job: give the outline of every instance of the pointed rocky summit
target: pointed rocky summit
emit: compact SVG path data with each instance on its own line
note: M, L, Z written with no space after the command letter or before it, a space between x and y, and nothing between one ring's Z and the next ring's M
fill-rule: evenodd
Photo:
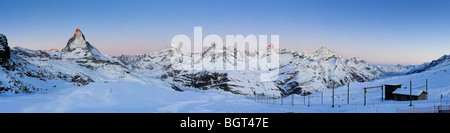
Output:
M328 58L334 56L338 58L342 58L342 54L341 56L340 54L333 51L329 49L325 46L322 46L321 48L314 53L314 55L317 59L317 57L320 58Z
M275 45L271 44L267 46L266 49L279 49L275 47Z
M76 31L73 36L69 39L67 44L65 48L62 49L62 52L64 52L63 58L78 59L82 58L86 59L103 60L110 60L110 59L102 54L93 46L88 42L85 40L85 36L83 34L80 29L77 28Z
M74 34L69 40L65 48L62 49L63 52L71 52L76 50L77 49L83 49L87 50L87 49L90 44L86 41L84 36L80 30L80 29L77 28L75 33Z
M78 27L76 30L76 33L81 33L80 29Z

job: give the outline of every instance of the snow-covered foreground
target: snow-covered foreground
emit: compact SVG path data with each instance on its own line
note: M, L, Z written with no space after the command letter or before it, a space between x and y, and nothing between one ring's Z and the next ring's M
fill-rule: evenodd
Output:
M170 85L160 82L148 85L124 81L108 81L108 83L94 83L87 86L63 89L57 92L47 94L19 95L0 96L0 112L253 112L256 110L266 110L265 105L237 96L229 95L223 95L214 93L184 92L177 92L170 88ZM245 108L250 105L253 108Z
M379 86L383 84L402 84L402 88L404 90L406 86L409 93L410 80L411 81L413 90L426 90L426 79L428 79L428 100L413 100L412 105L417 108L431 108L441 104L441 93L443 97L441 105L449 105L450 99L449 97L450 93L450 74L447 69L448 68L435 69L425 72L402 76L399 76L381 79L370 82L358 83L350 83L350 104L347 104L347 86L342 86L335 89L335 106L342 106L335 109L331 109L327 111L334 112L378 112L395 113L397 109L401 110L410 109L410 101L400 101L388 100L382 101L381 89L379 88L368 89L366 101L366 106L364 106L364 87ZM332 100L331 98L332 90L324 90L324 91L311 95L311 97L316 96L315 102L320 102L318 97L320 97L322 92L326 100L324 98L324 104L331 105ZM301 99L302 103L303 99Z
M320 112L354 112L358 113L373 112L388 112L395 113L397 109L409 109L409 101L396 101L390 100L381 102L381 94L380 89L372 89L367 92L367 106L363 106L364 100L364 87L375 86L383 84L403 84L402 88L409 87L409 80L413 80L413 88L425 87L425 79L428 79L429 93L428 100L413 101L414 107L432 107L440 104L440 95L443 94L443 103L448 105L450 90L450 74L442 69L409 75L388 78L362 83L350 83L350 104L347 104L347 87L343 86L335 89L335 108L331 107L332 100L331 98L332 90L324 90L310 95L310 107L308 107L308 98L298 95L294 95L294 107L291 103L291 96L283 98L283 105L281 105L281 99L272 99L263 101L237 95L227 94L212 93L213 90L205 91L189 91L181 92L175 91L165 82L157 80L149 80L149 84L136 83L136 82L120 80L109 80L108 82L96 83L92 83L86 86L69 88L63 89L45 94L12 94L0 96L0 112L155 112L159 113L186 112L227 112L231 113L238 112L249 113L270 112L284 113L291 112L299 113ZM323 104L320 100L323 92Z

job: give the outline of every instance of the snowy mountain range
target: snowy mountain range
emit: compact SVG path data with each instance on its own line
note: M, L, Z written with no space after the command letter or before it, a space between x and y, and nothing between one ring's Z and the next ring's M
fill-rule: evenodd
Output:
M417 67L417 65L403 65L397 64L399 65L377 65L378 68L382 71L384 76L386 77L395 76L404 75L406 74Z
M92 45L88 42L80 30L76 29L74 34L63 49L50 51L34 50L18 47L10 48L4 35L0 33L0 50L1 60L0 93L43 93L72 86L84 86L94 82L104 83L115 80L125 80L143 84L149 84L155 81L165 82L170 85L172 89L179 91L200 91L235 94L249 96L262 95L276 98L293 94L307 95L320 90L342 86L350 82L365 82L388 76L393 73L399 75L423 72L435 67L446 66L450 64L449 55L444 56L437 60L418 66L402 66L390 67L373 65L357 57L346 59L339 54L323 46L312 54L277 49L271 44L265 49L254 51L239 51L232 47L217 47L213 45L205 51L188 53L176 47L169 47L162 50L141 55L131 55L111 56L103 55ZM243 67L250 62L245 58L256 58L265 59L272 55L279 56L279 65L275 67L263 64L263 66L268 67L267 71L277 70L276 78L271 81L262 81L260 78L262 71L244 70L216 69L222 67L228 68ZM196 70L180 69L188 67L192 64L174 64L170 61L174 58L181 59L193 59L194 65L202 64L213 69ZM238 60L243 60L243 62L234 62Z
M436 69L448 66L450 66L450 55L445 55L441 57L440 58L429 63L425 63L414 68L406 74L420 73L421 72L427 71L432 69Z
M219 67L223 66L232 68L235 64L234 60L245 60L244 53L250 58L257 58L254 56L259 56L264 59L267 54L268 49L262 49L258 51L237 51L231 47L218 48L214 45L204 52L192 53L184 53L177 48L172 47L159 51L142 55L137 55L131 56L125 55L113 57L120 61L133 71L140 73L140 75L146 75L157 78L172 84L174 88L182 90L191 90L195 89L206 90L222 90L236 94L247 95L264 95L274 97L278 97L295 93L298 94L308 94L323 89L335 87L343 85L349 82L363 82L370 81L382 76L382 72L376 67L358 58L345 59L339 54L325 47L323 47L311 55L305 53L301 53L285 51L271 50L270 54L277 54L280 58L280 65L268 70L279 70L278 78L273 81L259 81L260 72L256 71L244 70L186 70L182 71L173 68L178 66L171 64L171 57L181 57L191 59L188 55L192 55L196 63L203 63L203 66L214 67ZM225 61L224 65L215 63L215 61ZM245 65L245 63L235 65Z
M38 66L36 66L29 62L16 55L13 51L8 45L7 39L5 35L1 34L0 35L1 48L0 51L1 56L0 81L0 93L10 92L15 94L22 93L33 93L37 91L46 91L54 88L58 85L64 86L63 79L59 78L64 74L52 73L49 71L42 69Z
M87 42L79 29L76 32L70 39L67 45L62 51L52 52L47 52L40 50L32 50L20 47L10 48L7 43L6 36L2 35L2 48L0 52L2 55L2 63L0 83L1 85L0 92L5 93L45 93L62 88L66 88L72 86L83 86L93 82L104 82L108 79L121 79L130 80L138 82L142 82L137 76L132 73L120 62L112 58L103 55L94 47Z

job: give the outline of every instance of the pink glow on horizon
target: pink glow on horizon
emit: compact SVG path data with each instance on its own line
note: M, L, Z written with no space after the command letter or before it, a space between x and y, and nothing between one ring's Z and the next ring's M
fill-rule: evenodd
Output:
M98 50L103 54L115 56L124 55L142 55L150 52L154 52L149 50L145 50L129 49L122 49L120 50Z
M349 46L329 45L329 49L341 54L345 58L358 57L370 63L375 64L390 64L394 65L398 64L405 65L419 65L437 59L444 54L430 52L426 51L428 56L421 56L416 54L412 54L403 52L391 52L392 50L388 49L381 51L371 51L372 47L354 47L350 50ZM98 40L91 38L86 39L102 53L106 55L118 56L123 54L130 55L141 55L152 52L158 51L164 49L168 47L168 45L164 45L164 41L146 41L138 40L126 41L122 42L115 40ZM35 41L37 39L30 39L34 41L18 41L12 36L10 37L13 38L8 40L11 47L19 46L25 48L37 50L41 50L45 49L49 50L54 48L61 49L65 46L65 43L67 43L67 39L62 39L58 42L54 42L48 43L49 41L45 40ZM307 52L311 51L313 52L320 49L321 45L319 45L312 43L301 44L290 42L281 42L284 44L299 44L297 45L280 45L280 49L286 49L289 51L300 51ZM37 38L38 40L42 38Z

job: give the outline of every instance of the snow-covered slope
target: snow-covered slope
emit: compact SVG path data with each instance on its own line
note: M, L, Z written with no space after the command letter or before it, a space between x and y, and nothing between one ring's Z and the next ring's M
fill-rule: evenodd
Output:
M14 53L18 55L32 63L54 73L63 73L70 77L79 77L86 80L83 84L85 85L89 83L87 82L101 81L108 78L133 80L137 81L142 82L137 75L133 74L130 70L117 60L104 55L99 52L95 47L85 40L85 37L81 31L77 29L73 36L69 40L66 46L61 51L53 52L47 52L40 50L32 50L18 47L14 48Z
M132 72L119 61L102 54L93 46L86 41L84 36L78 28L75 34L69 40L66 47L62 51L48 52L40 50L33 50L19 47L11 48L7 47L6 38L2 34L2 51L0 51L4 55L2 56L3 71L5 77L2 81L4 85L11 86L17 90L27 90L25 91L15 91L18 93L33 93L27 88L32 88L38 85L42 88L33 90L53 90L57 86L61 86L50 83L45 83L51 80L59 80L62 82L56 84L65 84L79 86L83 86L93 82L106 82L110 79L119 80L126 80L145 84L144 80ZM28 78L26 79L23 75L30 77L37 78L43 81L42 83L36 81L32 81ZM11 84L16 81L18 83ZM25 85L17 85L20 83ZM35 82L37 84L31 84ZM19 75L18 77L14 75Z
M6 37L2 34L0 34L0 41L1 47L0 52L1 56L0 79L0 93L12 93L16 94L21 93L34 93L38 92L43 93L47 93L52 90L59 88L65 88L76 84L69 83L59 77L62 75L54 74L49 71L43 69L27 61L16 55L12 54L11 49L8 45Z
M408 74L419 73L425 71L426 71L434 69L438 69L444 67L450 66L450 55L445 55L441 57L440 58L429 63L425 63L416 67L407 73Z
M53 112L129 112L190 113L261 113L265 112L272 113L285 113L290 112L301 113L394 113L400 109L411 109L409 101L397 101L389 100L381 102L380 89L369 89L367 95L367 105L364 106L363 87L376 86L383 84L403 84L402 87L409 87L409 81L412 80L414 90L420 90L425 84L425 79L428 79L429 93L428 100L423 100L413 101L413 107L418 111L426 109L431 112L436 111L434 106L442 104L447 106L450 101L450 80L449 67L439 69L433 70L407 75L390 77L383 79L379 79L369 82L354 82L350 83L350 101L347 105L347 87L343 86L335 89L334 108L331 107L332 103L332 90L327 89L311 94L309 99L299 95L293 95L294 106L292 106L292 96L288 97L268 100L264 98L256 99L253 97L245 97L234 95L225 95L214 93L203 93L209 90L195 92L191 91L179 92L171 89L169 83L158 80L153 80L146 85L122 80L115 80L105 83L96 82L85 86L68 88L55 92L47 94L22 95L11 97L0 96L0 112L40 112L44 113ZM441 93L443 97L443 102L440 102Z
M325 47L323 47L310 56L306 53L302 53L301 55L290 53L286 53L279 56L287 62L282 62L279 66L285 66L280 68L280 74L284 74L288 76L280 76L285 78L278 80L278 84L283 85L284 89L288 91L292 90L295 91L300 89L305 93L312 93L319 90L341 86L349 82L364 82L373 80L382 75L380 71L374 66L358 58L345 59L339 54Z
M402 84L407 87L411 79L413 83L413 89L418 90L425 86L425 79L429 80L429 101L415 101L413 105L421 107L428 107L437 103L441 94L445 99L449 99L449 56L445 55L437 60L416 67L407 75L387 77L383 76L383 72L401 70L396 68L387 70L370 64L359 58L344 59L341 55L325 47L321 48L312 54L293 52L277 49L272 45L257 51L238 51L232 47L220 48L214 45L205 51L196 53L187 53L176 47L170 47L166 49L142 55L110 57L102 54L93 46L86 41L81 31L77 30L63 51L51 51L34 50L18 47L10 48L4 35L0 34L0 93L0 112L394 112L398 108L407 108L410 103L387 100L381 103L379 90L369 90L367 97L372 106L362 106L363 100L363 87L376 86L383 84ZM285 100L284 106L272 104L264 104L251 99L256 95L267 98L272 97L273 102L279 103L284 96L291 95L295 97L296 106L287 106L290 100ZM275 55L279 56L279 65L260 64L266 70L257 70L251 67L246 68L246 64L254 64L252 58L266 59ZM298 104L305 102L300 96L295 94L309 94L313 103L310 108ZM191 64L183 62L179 63L172 62L192 59L197 68L201 61L207 69L199 69L191 70ZM278 72L274 75L270 75L271 81L262 81L260 77L265 72ZM331 99L331 90L333 86L337 87L335 91L335 108L330 109ZM346 104L347 88L341 86L350 82L350 94L351 104ZM13 93L39 93L32 95L9 95ZM323 93L324 104L320 104L319 94ZM243 67L243 70L230 70Z

